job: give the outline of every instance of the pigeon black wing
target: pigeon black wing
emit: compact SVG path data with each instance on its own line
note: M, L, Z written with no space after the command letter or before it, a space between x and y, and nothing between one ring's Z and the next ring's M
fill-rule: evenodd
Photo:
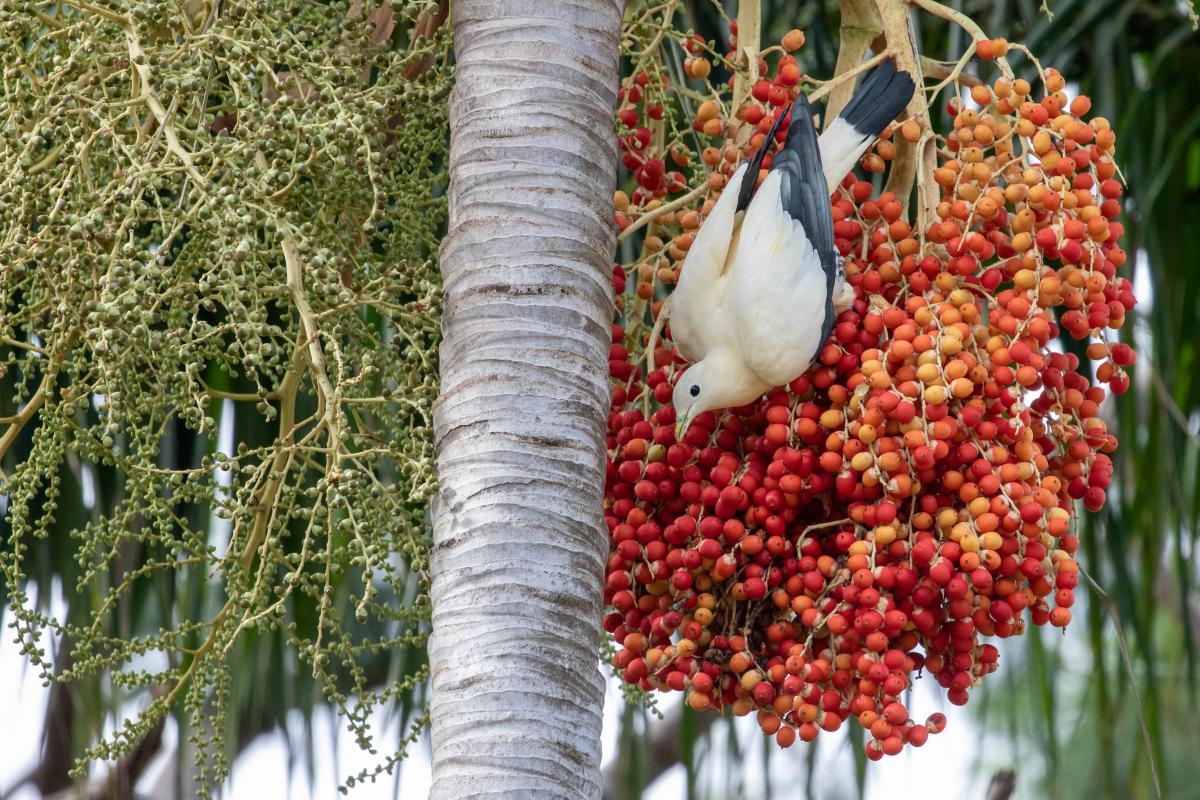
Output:
M817 134L812 121L812 113L806 97L800 93L792 107L791 120L785 145L774 157L770 169L784 173L780 188L780 199L785 211L802 225L806 236L814 248L826 277L826 306L819 348L823 346L833 325L833 292L840 265L834 239L831 205L824 176Z
M762 163L786 114L784 111L776 118L759 149L751 160L749 167L739 188L738 202L736 208L738 212L747 210L755 190Z

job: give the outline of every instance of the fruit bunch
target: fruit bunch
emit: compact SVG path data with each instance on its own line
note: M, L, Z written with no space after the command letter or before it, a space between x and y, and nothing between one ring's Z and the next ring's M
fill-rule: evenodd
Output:
M647 71L640 71L633 80L620 87L619 96L622 106L618 113L623 166L633 174L639 187L633 192L633 202L638 205L663 197L670 191L679 191L687 189L686 177L677 170L667 171L667 161L648 152L654 137L651 127L663 119L665 96L669 87L669 80L661 74L653 76ZM685 167L690 162L683 150L675 149L672 161L676 166Z
M953 130L941 137L923 120L909 119L886 133L862 161L865 171L882 171L897 152L895 135L918 146L933 137L938 152L936 170L917 179L927 201L910 225L900 199L851 174L832 199L836 241L856 295L808 373L748 406L700 415L680 442L674 439L673 382L686 366L671 345L669 327L647 331L641 315L658 316L664 286L673 283L701 220L739 161L752 151L798 89L800 74L786 55L728 121L701 104L692 125L712 143L701 152L708 196L654 219L627 298L627 269L614 269L619 315L613 331L605 518L612 541L603 596L611 608L603 623L618 647L612 663L626 681L650 690L685 692L691 708L756 712L762 729L784 747L839 728L851 715L870 733L866 753L873 760L923 742L946 725L941 713L915 722L902 698L916 676L931 675L956 705L998 665L998 649L986 640L1022 634L1028 624L1067 626L1078 578L1075 500L1094 512L1104 505L1116 442L1097 413L1106 391L1124 392L1135 353L1106 334L1121 327L1134 302L1129 280L1116 274L1127 258L1118 245L1121 185L1112 158L1115 135L1106 119L1089 118L1087 97L1066 98L1062 75L1047 69L1039 98L1026 81L1006 78L971 88L971 104L950 100ZM617 194L618 224L622 228L659 202L641 177L634 199ZM1096 382L1075 354L1054 351L1063 335L1085 341ZM979 56L1001 56L1006 43L993 39Z

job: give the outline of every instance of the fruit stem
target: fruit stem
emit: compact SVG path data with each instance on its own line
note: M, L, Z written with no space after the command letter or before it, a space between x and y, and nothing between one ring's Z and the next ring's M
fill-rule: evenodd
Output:
M904 0L909 4L920 8L925 11L962 27L972 38L972 45L988 38L976 22L964 14L933 0ZM1004 57L1000 56L995 59L1005 77L1011 79L1013 78L1013 71ZM881 2L895 2L895 0L881 0Z
M889 48L896 53L897 70L907 71L923 88L923 73L908 6L903 0L877 0L884 37ZM896 152L885 189L895 193L902 203L908 203L919 170L930 176L936 167L935 142L931 139L924 141L919 148L901 137L894 137ZM931 130L928 104L923 91L917 90L906 108L907 116L921 122L923 130ZM916 199L921 212L918 216L928 217L937 207L936 185L925 184L923 193Z
M869 71L891 55L892 50L884 50L863 62L857 66L845 72L837 72L834 77L826 81L817 81L806 76L803 81L818 84L819 88L807 95L809 102L814 103L837 90L839 86L849 84L852 88L856 78L860 75Z
M731 110L735 116L747 100L752 84L758 79L759 54L761 33L761 0L740 0L738 5L737 28L737 53L734 64L740 68L736 71ZM752 126L742 126L737 135L737 140L740 145L751 136Z
M617 243L622 242L632 234L652 222L659 217L689 205L708 190L707 183L701 183L685 194L669 202L647 211L641 215L617 235Z
M840 0L840 45L834 73L838 77L860 66L871 45L884 31L879 12L873 0ZM846 105L853 94L855 82L846 82L834 88L827 103L823 127L827 127Z

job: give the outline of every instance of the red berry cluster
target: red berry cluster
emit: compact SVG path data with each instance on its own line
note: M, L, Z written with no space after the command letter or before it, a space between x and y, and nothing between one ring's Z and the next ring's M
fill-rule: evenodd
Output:
M648 152L654 136L649 126L663 119L665 97L669 84L666 75L653 75L643 70L619 88L618 139L622 151L623 165L632 172L638 184L631 201L637 206L671 193L688 189L686 177L677 170L668 171L666 161ZM686 153L678 149L673 152L673 164L678 167L686 167L691 159Z
M1116 443L1098 413L1105 389L1092 383L1075 355L1051 351L1061 333L1092 340L1086 352L1099 366L1098 381L1124 392L1133 350L1102 335L1121 326L1134 301L1129 281L1115 274L1124 261L1111 127L1103 119L1084 120L1086 97L1067 103L1057 72L1049 71L1044 98L1033 102L1026 82L1002 80L971 92L979 109L952 108L955 122L932 180L942 189L942 200L914 230L896 197L849 176L833 202L836 240L857 296L808 373L749 406L699 415L681 443L674 440L673 383L685 365L668 341L614 324L610 368L613 386L605 512L612 545L606 573L607 630L619 646L613 662L626 680L647 690L684 691L692 708L757 712L762 729L784 747L839 727L851 714L871 733L866 752L872 760L922 742L945 726L942 714L915 723L901 698L916 674L930 674L957 705L997 664L998 650L983 638L1017 636L1028 624L1066 626L1078 579L1074 499L1095 511L1104 504ZM728 143L703 154L714 196L745 151L756 147L761 135L735 146L730 124L720 124ZM754 88L738 117L761 128L787 104L772 97L778 77ZM656 231L656 246L681 259L699 222L679 212ZM639 269L637 296L649 300L658 275ZM888 161L894 151L885 137L863 163ZM919 141L927 133L913 120L899 128L906 141ZM625 271L616 268L613 288L625 292Z

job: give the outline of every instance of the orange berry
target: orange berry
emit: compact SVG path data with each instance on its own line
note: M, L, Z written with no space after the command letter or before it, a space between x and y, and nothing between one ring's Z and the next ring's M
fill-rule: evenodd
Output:
M804 32L798 29L792 29L785 34L782 38L781 43L784 49L790 52L793 52L802 48L807 40Z

